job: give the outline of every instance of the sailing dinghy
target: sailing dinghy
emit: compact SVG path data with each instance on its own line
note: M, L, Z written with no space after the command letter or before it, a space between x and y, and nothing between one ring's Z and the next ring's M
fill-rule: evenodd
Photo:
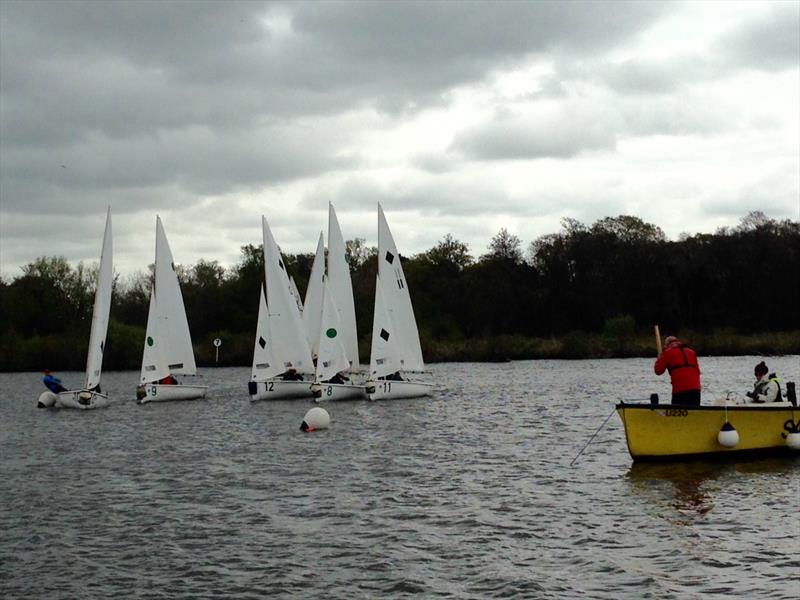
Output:
M338 400L366 398L365 385L353 383L352 378L360 372L355 309L350 271L346 256L346 247L333 205L329 203L329 216L327 274L324 285L325 292L329 297L324 300L321 315L322 321L317 333L319 348L314 385L312 389L315 398L319 400ZM321 365L325 361L330 362L328 366ZM330 370L335 366L339 367L335 370Z
M205 397L207 386L201 385L178 383L174 375L196 375L196 366L187 318L172 255L161 220L157 216L156 233L155 272L154 282L151 292L147 326L143 353L140 384L137 388L137 398L141 404L156 401L191 400Z
M311 382L304 379L310 378L313 370L312 358L297 300L277 245L265 218L262 215L262 228L266 286L266 298L262 289L257 328L253 364L248 390L251 400L272 400L311 397Z
M109 322L113 280L112 259L113 252L111 211L109 206L105 227L93 310L91 330L88 350L85 388L78 390L64 391L57 394L46 392L39 397L38 407L54 406L61 408L92 409L106 406L111 402L107 394L100 393L100 385L103 357L108 326Z
M376 289L370 364L370 379L366 385L370 400L420 397L432 394L433 383L410 379L403 375L409 372L421 372L425 369L418 332L408 288L397 249L382 208L378 204L378 274L376 280Z

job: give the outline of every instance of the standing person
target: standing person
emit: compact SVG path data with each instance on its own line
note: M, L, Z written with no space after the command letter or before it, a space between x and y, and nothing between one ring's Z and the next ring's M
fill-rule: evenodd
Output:
M654 369L656 375L661 375L667 370L670 374L672 386L672 404L699 406L701 394L700 371L696 353L690 347L673 336L667 336L664 341L665 345L664 349L655 362Z
M778 402L782 401L782 396L779 381L775 373L767 375L769 370L764 361L762 361L754 367L754 374L756 378L753 391L745 393L754 403Z
M54 376L49 369L45 369L43 373L44 374L43 381L44 385L51 391L56 394L67 390L62 384L61 380Z

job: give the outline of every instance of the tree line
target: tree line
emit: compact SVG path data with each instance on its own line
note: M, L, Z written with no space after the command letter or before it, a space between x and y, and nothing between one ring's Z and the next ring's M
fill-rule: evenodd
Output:
M427 361L488 360L547 357L569 358L653 355L652 325L689 338L702 353L800 353L800 223L789 220L777 221L755 211L742 218L738 226L720 229L712 234L682 235L678 241L669 241L661 229L634 216L605 217L590 225L564 218L561 231L540 237L525 247L520 239L503 228L491 239L486 252L474 258L468 246L448 234L431 249L402 259ZM71 265L63 258L43 256L23 267L22 274L9 281L0 278L0 364L3 370L84 369L97 266ZM261 246L243 245L239 263L228 268L211 259L177 268L199 364L214 364L213 338L222 338L220 365L247 365L251 362L259 294L264 275ZM115 281L105 361L105 369L139 368L147 317L152 268ZM368 361L377 259L377 249L356 238L346 243L353 286L362 363ZM310 253L284 255L284 263L304 295L314 256Z

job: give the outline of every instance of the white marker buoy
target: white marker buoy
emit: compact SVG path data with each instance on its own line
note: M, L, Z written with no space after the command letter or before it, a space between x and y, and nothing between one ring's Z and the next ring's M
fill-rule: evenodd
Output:
M328 428L330 423L330 415L324 408L318 407L314 407L307 412L300 427L301 431L310 432Z
M728 448L734 448L739 442L739 434L729 422L726 422L722 427L718 434L718 441L721 446Z
M800 450L800 432L791 432L786 435L786 442L789 447L794 450Z
M39 397L37 405L38 408L52 407L55 406L57 399L57 395L50 391L44 391Z

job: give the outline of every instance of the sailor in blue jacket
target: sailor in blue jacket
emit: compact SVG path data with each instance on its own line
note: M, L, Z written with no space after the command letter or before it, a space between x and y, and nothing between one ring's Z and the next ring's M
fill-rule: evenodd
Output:
M54 393L59 393L63 391L67 391L58 378L53 375L49 369L45 369L44 372L43 383L48 389Z

